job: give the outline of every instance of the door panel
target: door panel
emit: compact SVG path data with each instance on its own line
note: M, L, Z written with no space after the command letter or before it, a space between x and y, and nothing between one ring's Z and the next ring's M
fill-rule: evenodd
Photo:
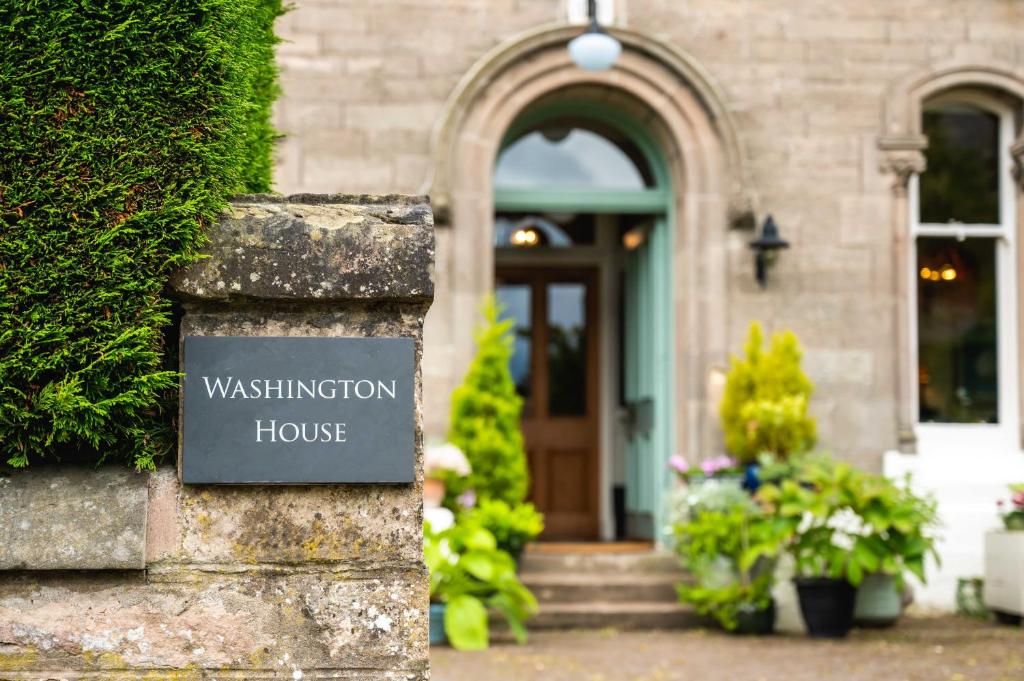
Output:
M498 268L496 292L500 302L506 306L505 315L515 318L516 339L511 368L524 405L522 425L531 476L531 499L545 515L545 539L593 539L599 535L598 482L599 443L598 342L598 278L596 269L529 268L515 269Z
M623 298L625 382L624 393L628 416L627 429L626 491L627 535L632 538L653 538L656 496L653 473L657 465L656 410L656 384L655 319L654 296L657 289L656 272L652 262L653 235L649 232L643 243L626 254Z

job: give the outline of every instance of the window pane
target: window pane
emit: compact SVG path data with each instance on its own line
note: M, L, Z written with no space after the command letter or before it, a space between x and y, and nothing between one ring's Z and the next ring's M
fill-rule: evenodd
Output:
M653 178L641 153L631 141L616 130L596 125L557 121L552 121L519 137L501 152L495 168L494 183L498 189L584 189L642 190L653 185Z
M534 248L538 247L557 248L586 245L593 245L595 241L595 216L591 214L555 213L540 215L517 213L499 213L495 220L494 245L498 248Z
M554 283L549 285L547 290L548 324L549 414L555 416L582 415L586 413L587 376L586 362L586 286L581 283Z
M954 239L921 237L917 239L918 290L919 418L921 422L960 423L996 423L998 419L998 384L996 264L994 239L976 238L959 241Z
M924 223L945 223L949 222L999 224L999 121L996 115L975 109L960 108L953 110L929 111L923 115L924 132L928 140L926 153L927 167L920 180L920 221Z
M499 283L496 289L496 298L502 309L501 318L513 320L513 352L510 362L510 370L518 394L528 402L531 393L532 373L531 369L532 323L531 313L532 309L531 288L529 284L521 283Z

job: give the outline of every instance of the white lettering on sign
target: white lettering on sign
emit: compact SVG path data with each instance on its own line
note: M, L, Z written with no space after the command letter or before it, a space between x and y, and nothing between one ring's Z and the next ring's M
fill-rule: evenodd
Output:
M274 419L265 420L256 418L256 443L269 442L274 443L278 442L291 443L300 440L305 443L324 442L346 442L346 423L305 423L287 422L279 423Z
M380 380L336 378L326 379L253 379L246 382L231 376L213 377L203 375L202 379L209 399L315 399L396 400L397 380L384 381ZM255 419L255 443L343 443L347 441L347 423L296 422L271 419Z
M202 376L209 398L219 397L223 399L355 399L365 400L374 399L396 399L396 380L389 381L362 379L253 379L246 383L234 377L216 377Z

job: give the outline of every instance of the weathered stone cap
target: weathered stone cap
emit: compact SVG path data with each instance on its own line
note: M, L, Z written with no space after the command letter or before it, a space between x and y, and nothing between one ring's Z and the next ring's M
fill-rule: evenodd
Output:
M427 196L379 195L301 194L292 196L244 195L233 200L228 214L209 230L204 258L175 273L171 285L184 298L230 301L260 300L285 302L298 300L343 301L395 300L400 301L430 301L433 297L432 269L434 254L433 216Z

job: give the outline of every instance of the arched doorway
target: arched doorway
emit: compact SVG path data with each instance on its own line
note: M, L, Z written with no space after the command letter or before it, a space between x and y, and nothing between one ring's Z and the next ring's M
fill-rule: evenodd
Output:
M668 167L654 140L637 121L613 107L592 101L570 99L529 108L508 128L494 170L495 292L507 315L515 320L516 346L511 368L524 404L523 428L531 471L531 499L546 517L545 539L654 539L658 500L660 452L672 451L671 412L671 310L667 293L672 289L668 224L672 206ZM611 522L602 527L602 510L610 511Z
M661 325L665 332L650 335L663 344L655 375L665 383L666 399L639 405L631 418L648 419L664 429L664 440L652 445L645 476L651 497L650 535L661 529L662 496L668 481L664 462L677 452L696 460L712 449L716 431L715 407L706 400L707 378L712 368L724 365L728 357L725 300L729 224L748 215L752 204L742 177L741 147L729 112L717 87L692 57L649 36L620 28L611 30L624 46L616 67L604 72L583 72L570 61L565 45L579 30L573 26L544 27L516 37L492 50L467 73L449 99L434 132L435 172L428 188L437 224L436 302L427 318L424 363L424 398L428 430L443 432L450 391L462 377L473 350L472 330L483 298L495 289L496 200L504 211L531 215L545 208L532 196L530 204L515 205L515 192L495 191L493 174L498 155L518 133L546 117L582 112L558 110L587 101L589 125L609 125L594 133L626 135L643 153L647 144L662 161L658 182L629 197L605 188L574 196L588 202L585 206L561 203L546 208L601 213L603 199L638 202L632 215L661 215L663 229L651 229L646 244L661 256L650 260L663 269L645 299L650 306L622 306L648 316L640 324ZM612 539L615 525L609 490L601 489L598 496L601 538ZM609 419L598 425L603 444L609 442ZM601 472L603 484L613 481L608 470ZM656 209L647 201L660 191ZM652 173L660 165L647 161Z

